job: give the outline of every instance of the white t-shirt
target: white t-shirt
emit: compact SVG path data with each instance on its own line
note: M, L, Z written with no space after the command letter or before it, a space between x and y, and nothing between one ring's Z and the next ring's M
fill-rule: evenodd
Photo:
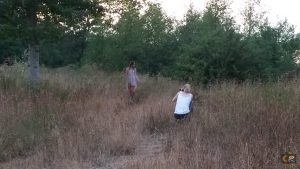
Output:
M186 114L190 112L189 107L190 103L192 99L192 94L190 93L185 93L181 91L178 94L175 108L175 112L173 113L178 114Z
M137 86L137 80L136 69L134 68L135 69L131 68L127 68L126 70L127 74L127 83L133 86Z

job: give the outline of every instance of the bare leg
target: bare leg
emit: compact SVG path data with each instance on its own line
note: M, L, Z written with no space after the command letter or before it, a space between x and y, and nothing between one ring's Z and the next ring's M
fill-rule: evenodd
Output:
M130 97L131 101L134 101L135 100L135 96L134 98L135 94L136 86L130 86L130 91L129 89L130 93Z
M133 99L134 94L134 90L132 86L131 86L129 91L131 99L132 97Z
M129 93L128 99L129 103L132 103L133 101L133 87L135 87L129 84L128 85L128 95Z

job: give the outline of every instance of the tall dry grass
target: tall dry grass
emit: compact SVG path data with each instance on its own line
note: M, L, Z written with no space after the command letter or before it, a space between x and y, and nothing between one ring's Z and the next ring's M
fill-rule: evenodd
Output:
M78 71L66 69L49 70L43 69L40 92L32 93L26 85L26 72L22 65L17 65L13 67L1 67L0 82L0 168L11 169L26 168L100 168L120 157L132 157L132 160L122 161L122 168L163 169L170 168L177 169L210 168L215 169L266 168L299 168L299 162L294 166L284 166L280 160L280 155L288 150L300 154L300 112L299 108L300 94L299 81L294 81L285 83L255 84L246 83L241 85L228 82L215 85L207 89L196 87L192 89L196 99L194 111L190 118L178 123L172 117L173 105L170 101L181 83L160 77L152 78L145 76L140 76L141 82L138 88L134 103L128 102L124 76L119 73L106 73L95 70L87 66ZM140 146L150 135L154 137L165 137L161 142L162 150L150 155L141 155ZM149 145L154 140L149 139Z

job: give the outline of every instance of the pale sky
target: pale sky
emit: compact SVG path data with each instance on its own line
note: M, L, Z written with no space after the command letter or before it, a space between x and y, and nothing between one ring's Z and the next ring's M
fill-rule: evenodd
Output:
M266 16L268 16L269 20L272 24L276 24L278 21L283 20L287 17L288 23L296 26L296 32L300 32L300 11L300 0L261 0L261 9L267 12ZM168 16L173 17L177 19L183 19L184 15L188 9L191 3L192 3L195 9L202 11L205 7L207 0L152 0L155 2L161 3L162 8L166 12ZM233 2L232 6L233 14L237 19L235 20L241 25L241 19L239 19L241 11L245 8L244 2L247 0L232 0Z

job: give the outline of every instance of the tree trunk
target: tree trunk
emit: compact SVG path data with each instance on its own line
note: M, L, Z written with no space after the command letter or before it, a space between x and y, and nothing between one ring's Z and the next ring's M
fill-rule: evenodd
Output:
M38 45L34 45L30 44L28 49L29 57L28 55L28 60L29 74L30 86L34 89L38 89L39 85L39 47Z

